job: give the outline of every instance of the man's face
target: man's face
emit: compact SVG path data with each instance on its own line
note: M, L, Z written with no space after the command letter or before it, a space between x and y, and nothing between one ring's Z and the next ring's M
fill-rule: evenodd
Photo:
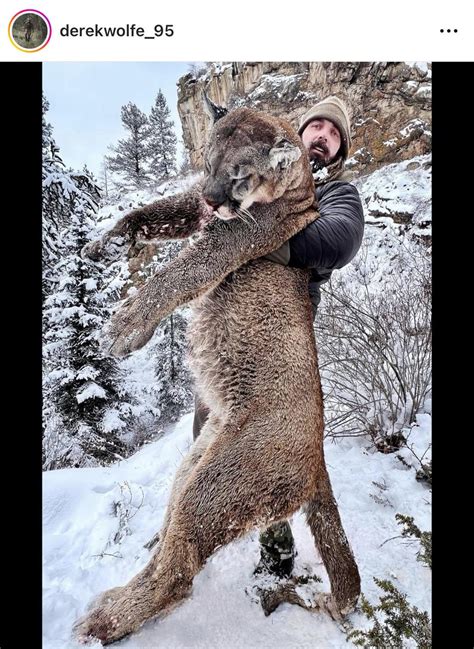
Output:
M338 152L341 145L341 136L337 127L329 120L323 118L319 118L311 121L306 127L301 135L302 141L308 152L311 161L318 162L321 167L326 165L333 160Z

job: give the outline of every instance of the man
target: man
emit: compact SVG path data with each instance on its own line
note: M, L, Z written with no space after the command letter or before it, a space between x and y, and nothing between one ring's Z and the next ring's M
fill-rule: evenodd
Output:
M266 258L274 262L295 267L312 269L309 288L314 318L320 299L320 285L328 281L334 269L340 269L352 260L361 245L364 227L363 209L357 189L347 181L348 174L343 170L351 145L349 114L343 102L333 95L318 103L306 112L301 118L298 132L309 154L315 181L315 191L318 201L320 217ZM269 572L281 577L291 575L294 562L294 543L291 529L287 520L271 526L260 535L261 557L256 572ZM197 397L193 429L194 440L198 436L209 412Z
M25 23L25 39L28 43L31 39L31 35L33 30L33 24L30 16L29 15Z

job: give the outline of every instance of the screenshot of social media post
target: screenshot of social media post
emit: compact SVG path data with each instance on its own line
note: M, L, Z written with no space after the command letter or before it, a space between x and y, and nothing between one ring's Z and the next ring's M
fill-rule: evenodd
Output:
M436 87L437 61L469 61L467 24L459 11L450 21L435 9L424 40L410 37L419 31L416 12L411 23L398 16L383 30L360 15L357 29L332 6L336 30L320 7L295 6L287 17L250 5L191 8L87 6L72 8L53 3L25 9L10 2L5 15L1 57L22 74L35 69L41 74L41 93L30 108L39 120L41 249L42 359L41 462L42 472L42 645L44 649L91 647L228 649L259 648L431 647L432 327L432 83Z

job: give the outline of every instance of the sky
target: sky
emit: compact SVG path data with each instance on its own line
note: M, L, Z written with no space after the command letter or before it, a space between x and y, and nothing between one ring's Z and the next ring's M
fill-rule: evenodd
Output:
M98 177L103 156L111 152L107 148L126 135L121 123L120 115L121 107L131 101L142 111L149 114L157 93L160 88L167 100L176 129L178 142L182 135L177 109L177 80L189 71L189 62L44 62L43 67L43 89L50 104L47 119L52 125L54 137L64 163L76 169L81 169L85 163ZM178 143L178 153L182 149Z

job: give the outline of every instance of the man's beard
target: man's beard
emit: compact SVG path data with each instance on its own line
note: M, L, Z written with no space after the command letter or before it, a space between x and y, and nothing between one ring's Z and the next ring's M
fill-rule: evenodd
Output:
M325 167L326 167L328 163L323 159L317 157L313 157L310 161L312 173L315 173Z
M322 150L325 157L328 155L329 151L327 146L324 141L317 140L313 142L309 151L310 158L312 171L314 173L320 170L328 165L330 163L321 157L321 152L316 153L316 147Z

